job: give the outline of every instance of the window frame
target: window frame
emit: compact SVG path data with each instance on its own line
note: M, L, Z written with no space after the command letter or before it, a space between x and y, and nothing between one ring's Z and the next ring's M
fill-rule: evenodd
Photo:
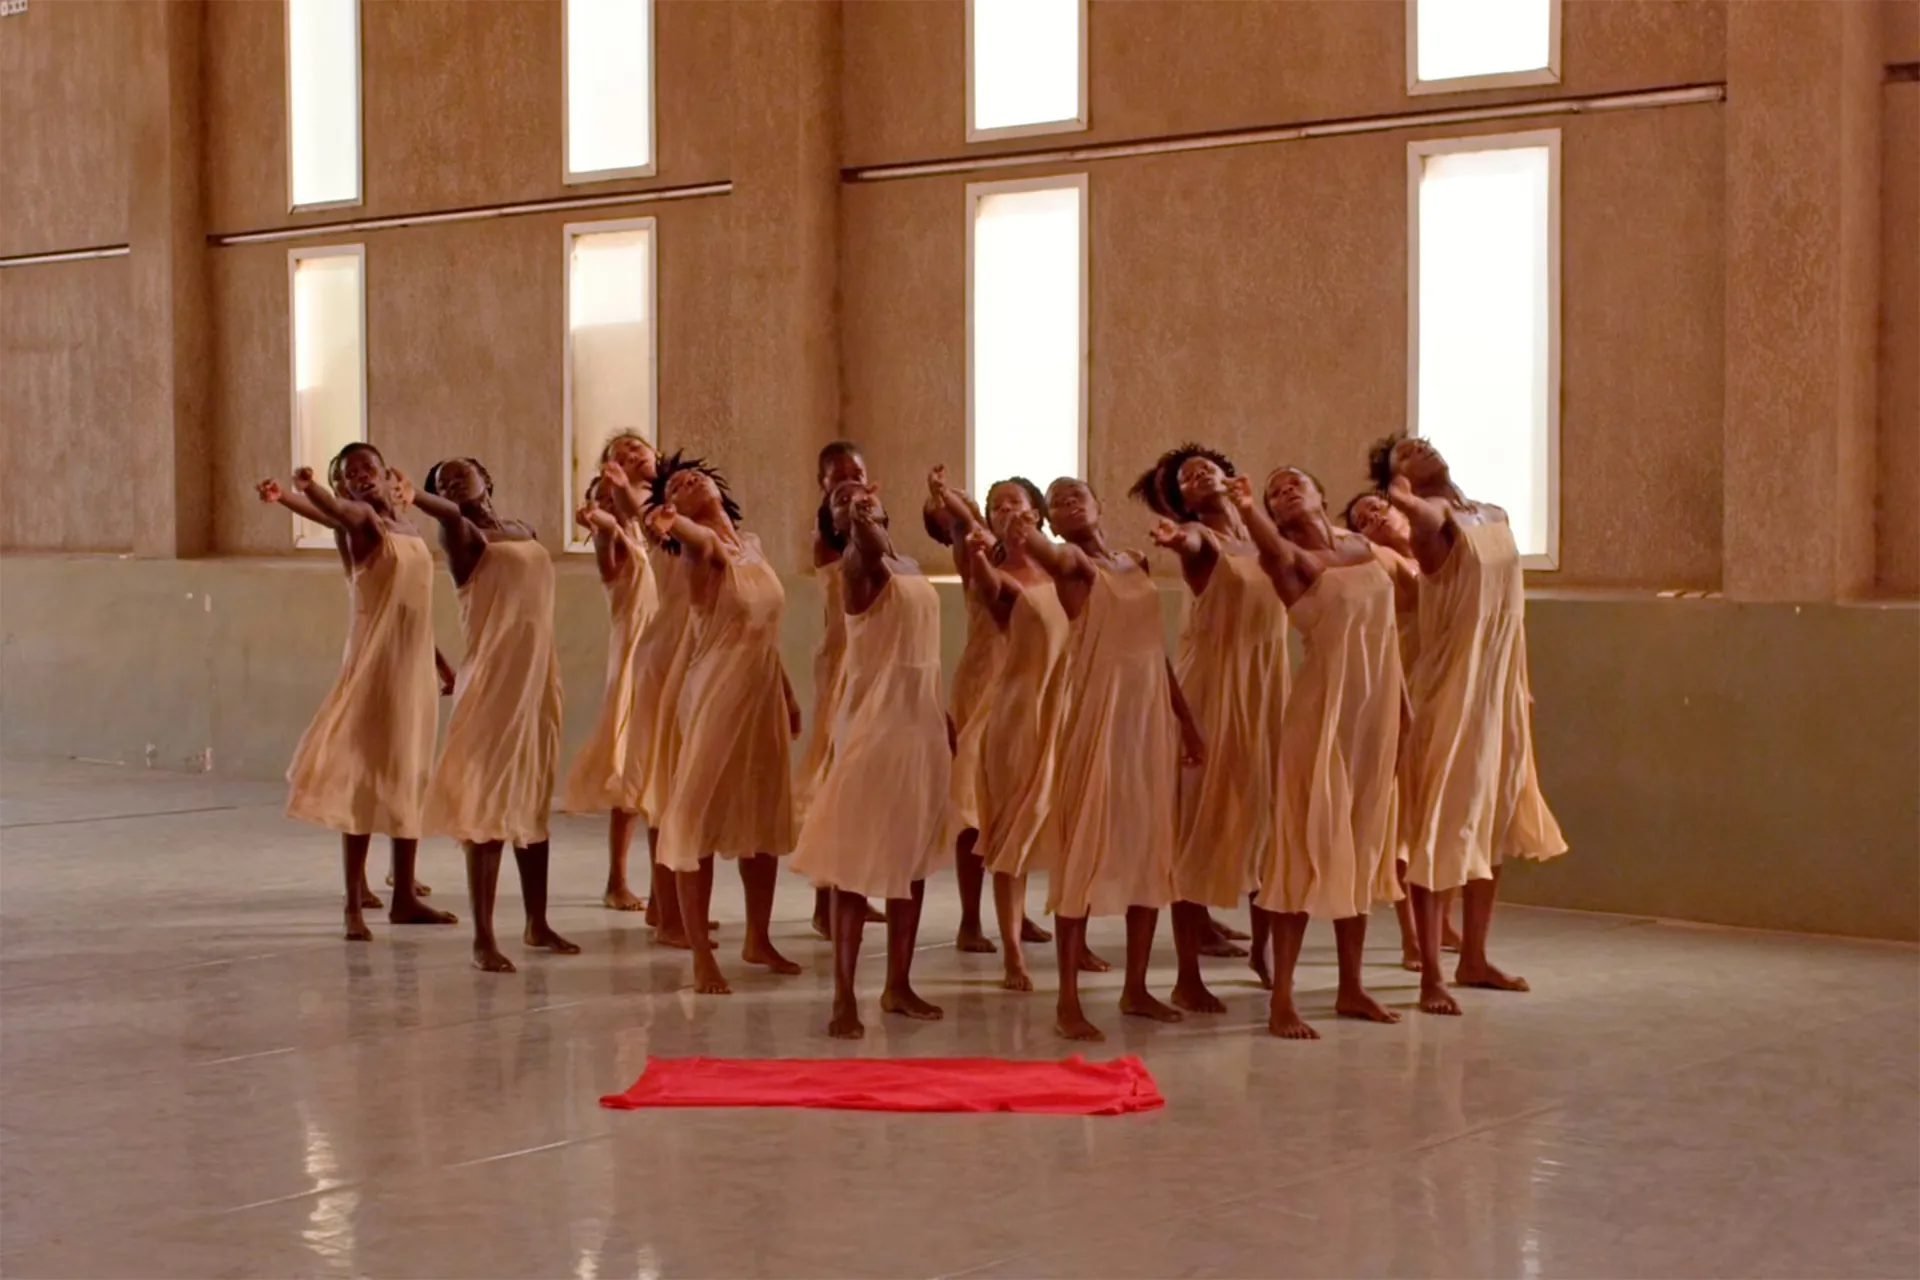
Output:
M656 216L567 223L563 226L562 253L562 327L563 349L562 390L563 449L561 475L563 489L562 526L566 531L564 551L581 554L594 551L591 536L583 536L574 521L577 501L573 471L574 445L574 345L573 332L572 253L575 242L584 236L642 230L647 231L648 277L651 293L648 302L648 327L651 350L645 431L650 444L659 447L659 234Z
M308 464L301 459L301 432L299 415L297 277L301 261L339 257L352 257L358 260L360 357L359 366L359 430L355 439L361 443L369 440L368 394L367 281L365 243L354 243L292 248L288 250L287 263L288 296L289 456L293 470ZM306 520L290 512L295 549L335 549L332 533L302 537L301 526Z
M561 50L561 177L563 186L578 186L623 179L656 177L658 172L657 0L633 0L646 5L647 45L646 53L647 139L647 161L643 165L601 170L574 171L571 158L570 26L571 0L560 0L562 33Z
M1020 192L1076 188L1079 194L1078 407L1076 418L1076 474L1089 477L1090 355L1090 216L1089 173L1082 171L1075 173L965 184L965 423L966 493L974 495L982 478L976 474L976 424L975 231L980 203L985 196Z
M1457 93L1502 88L1556 85L1562 83L1563 27L1563 0L1546 0L1549 7L1548 63L1546 67L1516 71L1428 80L1421 79L1418 70L1418 7L1422 0L1405 0L1406 93L1411 96Z
M1561 432L1563 368L1562 259L1562 130L1554 128L1519 132L1415 139L1407 143L1408 187L1408 295L1407 434L1420 435L1420 191L1426 157L1452 153L1545 148L1548 153L1547 184L1547 379L1545 441L1547 550L1543 553L1521 554L1523 570L1558 571L1561 557Z
M977 128L975 122L975 0L965 0L965 60L964 71L965 93L965 142L970 143L1086 131L1090 127L1088 31L1089 27L1089 0L1077 0L1077 61L1078 79L1076 112L1071 118L1030 124Z
M298 203L294 197L295 146L293 88L292 0L282 0L281 9L283 24L283 72L286 198L289 214L362 207L366 198L363 0L350 0L353 12L354 37L353 78L355 160L355 194L351 199Z

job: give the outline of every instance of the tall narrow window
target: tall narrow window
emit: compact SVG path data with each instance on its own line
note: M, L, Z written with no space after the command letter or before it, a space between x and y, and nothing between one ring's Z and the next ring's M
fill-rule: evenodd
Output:
M600 467L600 455L608 440L618 432L635 431L650 441L656 440L655 224L653 218L567 225L565 232L567 272L563 401L569 534L569 550L588 550L591 545L570 518Z
M357 204L361 199L361 118L359 1L355 0L286 0L285 24L288 109L289 207L301 209Z
M654 111L653 0L564 0L564 181L572 183L651 175L654 171Z
M1407 0L1408 87L1410 93L1452 92L1503 86L1550 84L1560 81L1561 0Z
M1465 493L1505 507L1527 566L1553 569L1558 561L1559 297L1559 132L1554 130L1514 135L1409 143L1410 218L1410 430L1435 442Z
M311 467L324 484L329 462L345 444L366 439L364 246L350 245L292 251L289 256L291 307L291 459L293 468ZM302 547L332 547L333 539L329 530L295 516L295 545Z
M968 186L968 489L983 503L990 484L1014 474L1027 475L1042 486L1062 475L1085 477L1087 357L1087 179L1085 174Z
M967 7L967 135L968 141L1078 130L1087 128L1086 0L969 0Z

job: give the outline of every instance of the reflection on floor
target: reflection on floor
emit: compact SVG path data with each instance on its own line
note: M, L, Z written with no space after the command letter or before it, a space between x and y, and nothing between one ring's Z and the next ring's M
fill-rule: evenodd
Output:
M1050 1032L1049 957L1033 955L1041 993L1017 998L995 989L996 959L952 952L952 879L935 884L921 961L922 991L948 1008L943 1024L881 1019L868 983L869 1039L853 1048L825 1039L828 954L806 933L807 889L784 880L776 929L807 975L782 981L729 964L734 997L692 999L685 956L652 949L638 919L598 908L602 829L569 819L557 829L556 925L588 949L579 958L525 957L518 975L493 978L468 969L465 931L377 930L371 946L339 942L334 841L279 817L279 788L80 765L5 765L0 910L0 1269L11 1276L1526 1276L1920 1275L1920 958L1912 949L1670 926L1625 918L1508 910L1498 920L1498 958L1534 981L1532 996L1462 993L1468 1017L1382 1027L1333 1021L1331 934L1316 925L1303 964L1304 1008L1327 1039L1285 1044L1261 1035L1262 1000L1234 961L1211 970L1231 1013L1174 1027L1124 1024L1112 1007L1118 975L1091 983L1111 1051L1142 1054L1171 1103L1165 1111L1125 1120L756 1112L604 1112L595 1099L630 1083L648 1055L1063 1055ZM1396 1008L1414 997L1386 915L1375 920L1373 982ZM457 855L439 842L423 858L439 904L466 910ZM725 872L715 899L725 939L739 942L739 893ZM503 937L517 936L518 898L505 896ZM1095 942L1118 959L1118 925L1104 923Z

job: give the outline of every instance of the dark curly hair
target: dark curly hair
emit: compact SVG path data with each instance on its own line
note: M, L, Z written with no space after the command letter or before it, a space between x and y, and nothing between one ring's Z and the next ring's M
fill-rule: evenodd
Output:
M1364 489L1351 497L1342 509L1340 515L1341 523L1350 530L1357 530L1352 514L1353 510L1362 500L1381 497L1381 492L1376 489Z
M379 449L370 443L362 441L354 441L344 445L330 461L327 468L328 487L336 493L341 492L344 479L344 464L351 454L362 451L370 453L377 458L384 470L387 465Z
M429 494L439 496L438 484L440 475L444 466L451 462L462 462L472 467L482 479L486 497L491 498L494 491L494 485L489 472L478 459L470 456L444 459L434 464L428 471L423 484L424 490Z
M1397 444L1409 438L1407 432L1399 431L1377 439L1368 447L1367 460L1368 477L1378 492L1385 492L1393 478L1392 461L1393 452Z
M1142 474L1129 492L1131 496L1143 502L1163 517L1182 522L1193 522L1198 516L1187 505L1180 489L1180 472L1187 461L1197 458L1211 461L1229 478L1238 476L1237 468L1230 458L1216 450L1192 441L1166 451L1148 471Z
M850 537L834 528L831 509L832 490L823 495L816 514L816 528L823 542L838 554L845 551ZM890 517L884 511L880 522L881 528L890 528Z
M686 456L682 450L660 459L649 492L650 506L666 505L669 482L676 473L683 471L697 471L707 476L715 485L720 495L723 511L736 526L744 521L740 505L733 497L723 473L702 458ZM663 549L677 555L680 549L676 540L669 537L662 540Z
M817 455L816 472L816 483L824 479L833 463L843 458L862 457L862 451L856 443L846 440L835 440L823 447Z

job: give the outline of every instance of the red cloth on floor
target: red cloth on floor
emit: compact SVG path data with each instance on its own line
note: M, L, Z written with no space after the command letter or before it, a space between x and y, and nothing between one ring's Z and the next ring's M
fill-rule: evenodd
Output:
M640 1078L626 1092L602 1097L601 1105L612 1108L789 1106L831 1109L919 1112L1011 1112L1090 1115L1113 1115L1157 1109L1166 1104L1144 1063L1132 1054L1104 1063L1090 1063L1079 1054L1059 1063L981 1058L943 1059L732 1059L702 1057L649 1060Z

